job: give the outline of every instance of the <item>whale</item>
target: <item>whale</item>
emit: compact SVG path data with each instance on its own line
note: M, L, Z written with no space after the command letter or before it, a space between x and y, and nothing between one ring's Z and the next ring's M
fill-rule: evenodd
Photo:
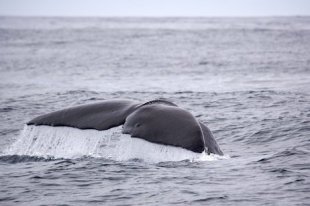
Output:
M153 143L178 147L186 149L196 153L206 152L210 154L224 155L216 141L210 129L203 123L196 118L188 111L167 100L154 100L143 103L131 100L117 100L105 100L100 102L77 106L64 109L38 116L25 124L37 126L43 125L55 127L60 126L71 127L81 129L93 129L101 131L122 125L122 133L130 135L133 138L140 138Z

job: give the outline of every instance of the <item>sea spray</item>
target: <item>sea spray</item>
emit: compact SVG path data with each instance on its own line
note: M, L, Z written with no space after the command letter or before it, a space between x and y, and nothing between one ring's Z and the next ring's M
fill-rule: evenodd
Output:
M84 130L74 128L66 127L36 126L29 126L25 125L18 140L5 151L6 155L25 155L42 157L65 158L78 158L86 156L110 159L120 161L125 161L131 159L142 159L148 162L179 161L185 160L196 161L209 161L228 158L226 156L222 157L215 155L208 155L204 152L200 154L182 148L152 143L138 138L131 138L129 135L121 133L121 126L113 128L103 131L99 131L90 129Z

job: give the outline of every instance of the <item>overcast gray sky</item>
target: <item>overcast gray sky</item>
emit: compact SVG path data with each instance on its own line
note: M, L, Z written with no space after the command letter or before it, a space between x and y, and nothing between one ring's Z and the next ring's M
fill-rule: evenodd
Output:
M303 15L310 15L310 0L0 0L0 15L31 16L270 16Z

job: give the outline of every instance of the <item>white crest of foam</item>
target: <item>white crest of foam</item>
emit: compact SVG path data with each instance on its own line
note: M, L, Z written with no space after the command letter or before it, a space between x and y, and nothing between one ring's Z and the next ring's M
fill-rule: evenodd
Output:
M152 143L138 138L132 138L128 135L121 133L121 126L102 131L92 130L93 129L84 130L68 127L34 126L28 126L26 124L19 138L13 145L9 147L5 153L8 155L23 155L47 157L62 158L77 158L85 156L104 158L121 161L138 158L150 162L177 161L185 160L196 161L210 161L227 158L216 155L208 155L204 152L200 154L182 148Z

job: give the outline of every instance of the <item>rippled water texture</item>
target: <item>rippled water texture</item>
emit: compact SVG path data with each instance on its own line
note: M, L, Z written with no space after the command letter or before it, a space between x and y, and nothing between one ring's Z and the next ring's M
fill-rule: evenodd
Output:
M146 19L98 18L14 18L0 17L0 113L1 117L0 132L0 205L148 205L188 204L199 205L305 205L310 203L310 137L310 17L272 18L167 18ZM157 98L165 98L190 111L201 121L207 124L214 134L222 150L230 158L195 161L189 160L151 162L142 155L132 159L113 158L85 154L91 150L84 146L82 156L66 156L70 147L63 144L62 150L45 150L53 153L36 155L30 148L29 153L8 153L7 149L17 140L21 140L20 133L27 121L38 115L75 105L95 102L113 98L147 101ZM84 137L80 135L76 145L82 146ZM69 130L68 138L75 139ZM65 142L65 135L59 139Z

